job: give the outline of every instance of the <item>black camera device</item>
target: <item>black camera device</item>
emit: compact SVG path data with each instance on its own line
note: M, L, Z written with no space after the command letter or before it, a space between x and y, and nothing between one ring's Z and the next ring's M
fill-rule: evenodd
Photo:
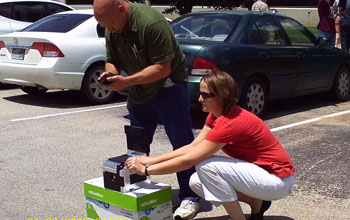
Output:
M142 186L142 182L147 180L147 176L141 176L135 173L130 173L124 168L124 164L126 160L130 157L143 155L146 148L145 142L145 138L144 129L140 127L128 126L124 126L125 131L127 139L127 145L128 153L115 157L110 158L103 163L103 170L104 186L105 188L121 192L125 192L128 184L135 184L140 183Z

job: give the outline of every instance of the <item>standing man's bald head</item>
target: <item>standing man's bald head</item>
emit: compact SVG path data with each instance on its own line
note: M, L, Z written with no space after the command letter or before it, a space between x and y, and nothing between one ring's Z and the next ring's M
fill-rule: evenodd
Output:
M94 14L96 19L99 23L102 26L106 28L111 32L115 32L119 33L123 32L126 27L128 23L129 15L129 4L127 1L121 0L94 0L93 6L94 10Z

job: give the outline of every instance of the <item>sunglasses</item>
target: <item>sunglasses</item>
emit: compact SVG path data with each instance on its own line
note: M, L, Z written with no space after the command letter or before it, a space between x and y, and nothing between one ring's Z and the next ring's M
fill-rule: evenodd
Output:
M212 93L200 92L200 97L201 95L203 99L208 99L216 96L215 95L215 94Z

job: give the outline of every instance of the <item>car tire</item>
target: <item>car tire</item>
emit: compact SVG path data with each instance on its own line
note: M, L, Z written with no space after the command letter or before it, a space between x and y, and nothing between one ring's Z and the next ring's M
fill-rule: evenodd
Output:
M34 96L42 95L46 93L48 89L43 88L39 87L29 86L20 86L20 89L24 92L30 95L36 95Z
M342 67L336 74L332 89L333 97L339 101L348 101L350 98L350 74L348 69L344 67Z
M267 106L268 94L266 89L266 85L263 80L257 77L252 77L254 78L249 79L246 84L241 94L240 100L239 102L240 106L258 116L262 116L266 110Z
M104 65L102 64L98 64L93 66L89 67L84 76L81 88L81 92L80 90L82 96L88 103L93 104L103 104L108 103L111 101L115 94L114 92L104 87L98 82L98 78L103 71L104 73Z

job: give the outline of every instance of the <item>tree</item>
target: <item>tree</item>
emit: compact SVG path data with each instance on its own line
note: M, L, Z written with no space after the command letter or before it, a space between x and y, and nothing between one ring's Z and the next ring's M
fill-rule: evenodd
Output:
M206 6L210 8L211 7L217 10L234 10L238 7L247 5L249 7L248 3L254 1L252 0L170 0L169 2L171 7L166 9L162 12L166 14L173 13L175 13L174 12L180 15L187 14L185 13L190 13L192 10L193 6Z

